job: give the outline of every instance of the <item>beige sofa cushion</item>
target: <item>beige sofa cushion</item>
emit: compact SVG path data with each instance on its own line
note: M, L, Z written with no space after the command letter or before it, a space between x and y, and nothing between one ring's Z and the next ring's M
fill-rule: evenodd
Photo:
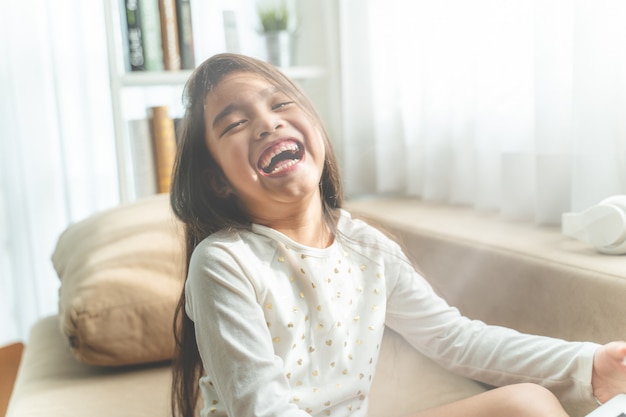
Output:
M488 388L477 382L455 374L443 368L414 349L409 343L393 330L386 328L381 346L379 359L370 394L368 417L405 417L422 410L456 401L484 392Z
M169 414L171 372L169 364L161 363L119 367L106 367L89 365L77 361L65 342L64 337L59 330L59 316L51 316L42 319L35 324L31 330L8 409L6 417L34 417L38 416L57 417L164 417Z
M160 194L102 212L69 226L59 238L51 259L61 281L59 305L60 324L62 332L69 341L73 353L81 362L100 365L120 365L146 363L165 360L172 357L174 345L172 330L173 313L182 287L183 277L183 251L184 245L182 227L171 213L167 194Z

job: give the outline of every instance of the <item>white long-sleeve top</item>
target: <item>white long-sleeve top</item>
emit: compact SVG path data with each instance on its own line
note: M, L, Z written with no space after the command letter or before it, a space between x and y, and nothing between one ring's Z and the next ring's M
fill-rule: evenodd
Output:
M374 228L342 211L338 227L340 233L330 247L322 249L302 246L275 230L255 224L249 230L216 232L199 244L193 254L186 284L186 312L195 324L197 342L206 374L199 382L204 402L201 416L260 417L367 416L368 395L376 366L384 328L388 326L404 336L415 348L452 371L496 386L519 382L534 382L549 387L564 399L588 399L592 396L590 384L593 356L597 345L527 335L466 318L434 293L430 285L417 272L396 243Z

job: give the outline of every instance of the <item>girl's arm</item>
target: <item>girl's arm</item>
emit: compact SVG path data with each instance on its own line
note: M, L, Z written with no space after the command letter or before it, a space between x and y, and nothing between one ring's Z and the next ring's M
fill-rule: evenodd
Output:
M246 269L255 266L241 265L230 254L228 245L205 247L201 245L192 258L186 287L187 313L195 323L197 343L207 377L205 389L215 388L210 394L218 397L210 400L217 409L224 409L229 416L288 417L310 417L292 402L293 397L280 360L274 353L273 344L262 309L256 298L256 290L246 276Z
M597 344L572 342L546 337L524 334L508 328L490 325L462 316L457 309L450 306L432 290L431 286L415 271L408 261L400 262L387 263L391 277L388 296L387 324L402 335L417 349L452 371L494 386L500 386L514 383L531 382L545 386L555 392L562 400L593 401L591 379L594 352L599 348Z

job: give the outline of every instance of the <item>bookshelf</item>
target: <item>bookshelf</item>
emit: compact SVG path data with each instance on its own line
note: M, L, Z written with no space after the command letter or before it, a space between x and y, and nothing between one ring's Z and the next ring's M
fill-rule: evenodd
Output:
M181 95L184 85L193 70L157 71L130 71L127 63L129 58L125 55L126 33L126 23L124 13L125 0L103 0L104 4L109 66L111 95L120 196L122 202L132 201L142 196L136 181L137 162L133 155L132 136L129 121L147 116L147 108L166 105L171 109L172 117L182 117ZM194 42L194 54L196 65L215 53L226 51L227 42L225 37L221 1L191 0L192 19ZM280 69L297 82L323 78L327 73L322 66L297 66ZM254 0L250 0L250 7L254 7Z

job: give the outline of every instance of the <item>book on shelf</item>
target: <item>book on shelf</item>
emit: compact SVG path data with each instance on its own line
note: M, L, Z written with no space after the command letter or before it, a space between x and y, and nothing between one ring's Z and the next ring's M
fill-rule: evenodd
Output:
M120 0L121 25L124 63L126 71L175 71L183 69L188 70L195 68L195 52L192 19L191 0Z
M176 9L178 28L179 47L181 62L181 68L187 70L193 69L195 65L192 24L191 7L191 0L176 0Z
M145 70L150 71L160 71L164 70L163 52L161 30L161 21L159 7L159 0L138 0L140 15L140 23L142 35L145 66Z
M157 186L155 160L150 122L147 118L128 120L128 128L130 144L132 165L133 183L136 197L139 198L149 196L157 193Z
M169 115L167 106L155 106L150 108L150 116L156 174L157 190L158 193L166 193L170 191L172 173L176 152L177 141L174 123L174 119Z
M140 16L138 0L124 0L124 6L125 26L122 30L123 40L124 44L127 46L124 51L125 58L127 58L127 70L129 66L131 71L141 71L145 70L142 32L140 22Z
M176 11L176 0L158 0L159 6L163 55L164 69L167 70L181 70L181 59L179 47L178 26Z

